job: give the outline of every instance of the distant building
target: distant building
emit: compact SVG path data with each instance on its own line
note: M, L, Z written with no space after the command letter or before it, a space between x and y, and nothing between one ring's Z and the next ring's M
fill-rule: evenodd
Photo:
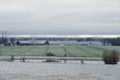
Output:
M49 41L48 40L44 41L46 40L38 40L40 41L36 40L32 41L30 40L24 41L26 40L22 41L18 41L17 40L16 45L21 46L27 45L25 46L34 45L49 45Z
M49 45L49 41L47 39L44 44L45 45Z

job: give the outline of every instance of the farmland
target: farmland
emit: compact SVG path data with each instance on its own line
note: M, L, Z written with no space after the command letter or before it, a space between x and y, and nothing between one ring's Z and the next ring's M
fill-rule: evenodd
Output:
M31 60L25 62L17 61L17 60L12 62L8 61L0 61L0 65L3 65L1 66L0 67L0 79L3 80L120 80L119 73L120 75L119 66L120 68L120 63L119 63L116 65L104 65L102 61L84 61L84 64L80 65L82 64L78 61L75 61L78 63L73 63L73 61L62 62L57 62L47 63L45 62L39 63L38 59L36 62L35 62ZM0 55L36 55L35 58L38 54L38 56L46 56L44 55L48 52L50 52L58 56L64 56L64 54L67 54L67 56L71 56L74 57L78 56L95 57L100 57L103 51L106 50L110 51L114 49L116 49L119 53L120 51L120 46L89 46L73 45L73 44L71 45L50 45L46 45L22 46L14 46L0 47Z
M64 56L65 53L67 56L74 57L79 56L77 57L81 56L84 57L82 56L89 57L100 57L103 51L105 50L110 51L114 49L118 51L119 53L120 51L120 46L85 46L77 45L71 44L73 45L66 45L62 46L58 45L41 45L37 46L39 45L29 46L14 46L0 47L0 55L32 55L45 56L46 54L46 53L50 52L56 55L57 56Z

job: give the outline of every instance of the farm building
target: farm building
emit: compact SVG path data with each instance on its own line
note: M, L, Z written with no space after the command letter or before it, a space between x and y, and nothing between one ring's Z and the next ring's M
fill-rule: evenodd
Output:
M18 41L17 40L16 45L20 46L27 45L49 45L49 41L47 40L30 40L24 41L26 40L22 41Z

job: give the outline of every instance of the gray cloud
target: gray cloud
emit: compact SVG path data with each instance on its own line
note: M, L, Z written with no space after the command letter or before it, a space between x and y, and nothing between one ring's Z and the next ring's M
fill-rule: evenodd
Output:
M28 33L32 33L49 34L103 34L120 34L119 30L120 22L120 4L119 6L120 1L118 0L102 0L98 1L94 0L0 0L0 30L11 31L11 32L14 31L18 32L22 31Z

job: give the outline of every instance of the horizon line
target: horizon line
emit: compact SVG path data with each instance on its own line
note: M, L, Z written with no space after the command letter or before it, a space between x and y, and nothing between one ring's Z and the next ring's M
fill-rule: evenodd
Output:
M103 34L89 35L85 34L79 35L71 34L73 35L56 35L58 34L54 35L47 35L49 34L44 35L46 34L40 35L36 34L38 35L32 34L28 35L30 34L26 35L28 34L18 35L20 34L16 35L5 35L8 37L40 37L53 38L116 38L120 37L120 35L111 34L110 36L110 34L106 35L107 34L103 35ZM2 36L2 35L1 34L1 36Z

